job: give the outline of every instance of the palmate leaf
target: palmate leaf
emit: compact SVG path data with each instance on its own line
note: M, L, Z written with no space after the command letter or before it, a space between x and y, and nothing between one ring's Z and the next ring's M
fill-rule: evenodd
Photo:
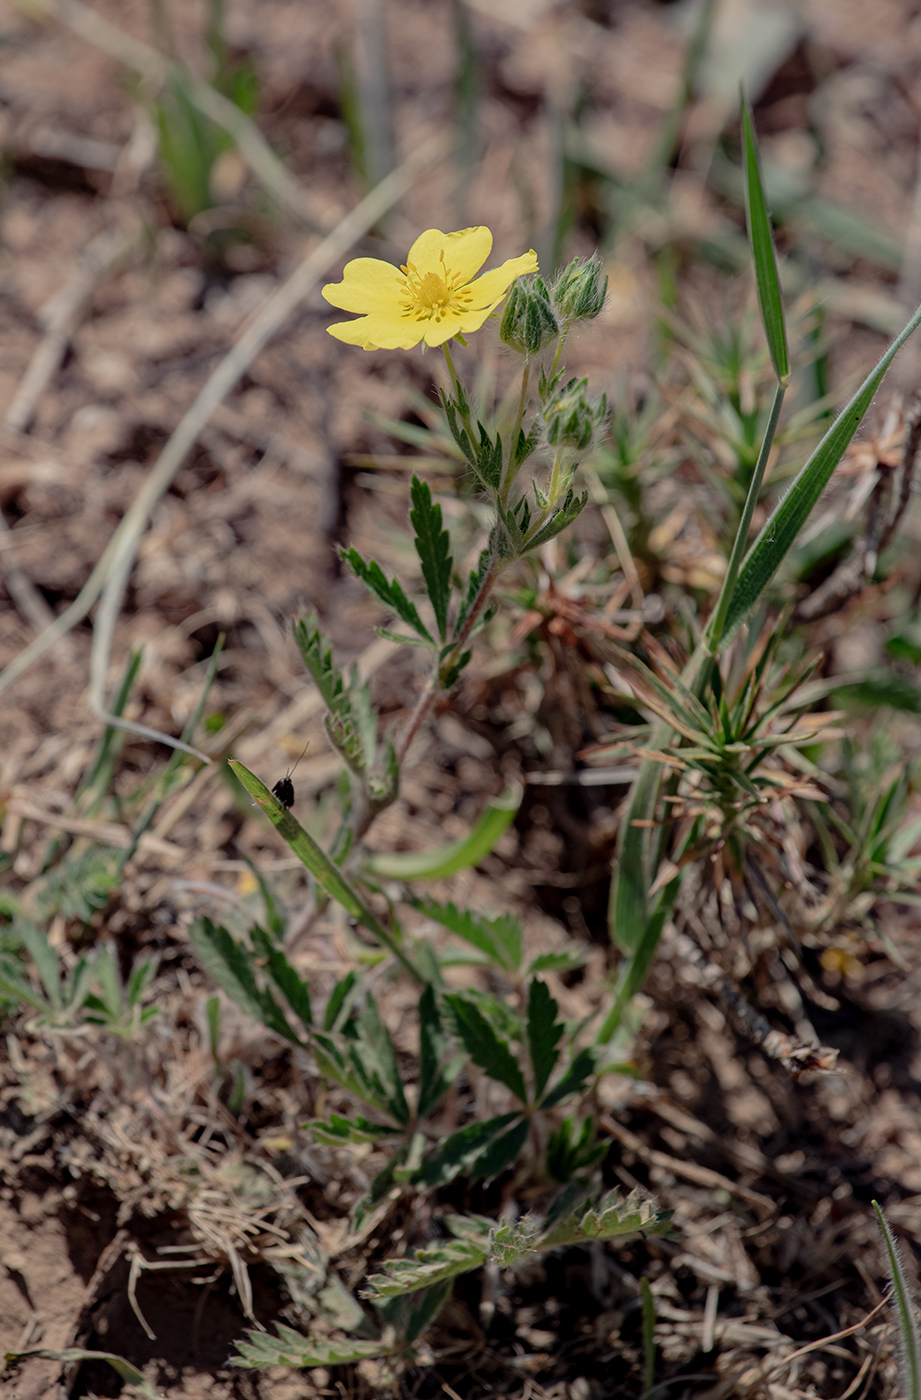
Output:
M471 1000L459 994L449 994L444 1000L453 1021L456 1033L473 1061L492 1078L506 1085L522 1103L527 1102L527 1093L522 1072L506 1041L500 1039L493 1027Z
M376 561L366 562L353 547L343 551L341 556L370 591L419 635L425 642L434 647L436 643L422 621L415 606L406 596L398 580L389 582Z
M451 575L453 560L449 552L450 544L448 532L442 528L441 506L433 504L429 486L414 475L411 484L411 495L413 506L409 516L414 530L414 544L421 563L424 581L434 612L439 636L443 643L446 639L448 611L451 589Z

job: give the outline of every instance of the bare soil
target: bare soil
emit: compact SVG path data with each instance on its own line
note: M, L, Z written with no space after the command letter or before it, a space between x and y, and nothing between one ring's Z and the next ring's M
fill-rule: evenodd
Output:
M658 1380L674 1397L890 1397L899 1393L893 1326L884 1310L859 1333L822 1341L864 1319L882 1297L884 1273L870 1199L885 1201L914 1280L921 1248L921 1014L916 910L877 911L885 941L855 927L840 930L838 970L814 954L803 981L777 950L720 950L749 969L746 996L782 1027L807 1025L840 1054L834 1071L792 1077L708 987L687 932L666 936L649 984L633 1079L614 1080L601 1105L605 1183L642 1186L675 1214L673 1239L562 1253L513 1278L462 1280L432 1342L432 1358L398 1383L408 1394L604 1398L644 1390L638 1279L650 1278L657 1307ZM277 1370L258 1374L228 1366L234 1341L252 1326L297 1319L320 1252L356 1288L370 1260L423 1242L426 1220L403 1211L380 1220L375 1237L349 1241L347 1211L370 1168L318 1147L303 1126L324 1101L322 1087L299 1061L228 1003L222 1005L220 1060L242 1065L246 1109L234 1117L208 1047L206 1000L214 992L188 942L188 922L203 911L234 925L259 907L245 856L276 881L296 929L292 946L323 992L350 963L350 931L332 913L298 946L296 922L311 907L297 868L267 826L204 768L166 808L130 868L125 885L87 924L58 919L52 942L114 939L127 968L136 955L159 956L158 1018L138 1040L44 1034L15 1018L0 1052L0 1352L72 1346L114 1352L142 1370L169 1400L383 1393L391 1383L375 1364L310 1374ZM263 301L319 239L261 196L243 166L226 167L227 199L259 210L257 236L214 266L163 195L148 105L122 66L64 26L0 3L0 135L6 157L0 207L0 665L16 658L37 632L13 599L12 564L52 615L77 596L183 413ZM337 546L352 541L388 568L407 568L406 469L413 452L388 436L372 415L418 423L414 392L432 396L439 369L422 354L362 353L327 335L328 309L316 289L254 361L202 433L147 526L116 627L110 693L132 648L144 649L129 715L177 735L197 700L219 634L227 638L208 713L220 713L237 757L272 783L311 740L297 774L298 811L304 821L338 768L289 631L301 607L316 607L342 661L360 660L389 724L412 705L421 677L415 655L374 637L384 619L340 564ZM735 131L734 90L744 65L767 160L815 196L802 234L825 292L831 389L867 371L902 320L916 283L918 131L921 125L921 10L911 0L800 0L789 8L733 0L720 7L714 53L677 150L671 201L606 253L610 301L569 350L596 390L646 382L655 351L655 316L667 274L715 319L751 295L747 271L726 276L696 255L707 238L741 237L742 221L710 165L718 134ZM581 103L586 169L642 171L679 91L691 22L686 7L651 0L505 0L464 6L478 56L477 136L471 163L443 162L416 185L354 253L400 260L420 229L488 224L499 260L533 245L548 266L559 218L562 115ZM440 712L414 748L399 802L373 831L379 847L423 848L466 832L488 798L524 771L573 769L574 757L605 730L586 693L579 639L560 622L517 653L507 634L480 650L452 708ZM557 947L567 936L587 942L583 977L556 989L566 1016L584 1014L615 960L605 932L617 809L626 791L531 783L517 823L479 871L458 876L445 893L496 910L500 901L524 920L530 947ZM230 44L260 75L259 126L331 228L359 199L340 97L344 58L369 7L334 0L235 0L226 17ZM21 676L0 705L1 850L9 889L27 897L41 875L49 837L83 839L71 799L100 735L86 702L92 629L85 621ZM456 121L456 6L404 0L384 5L393 110L399 151ZM57 364L21 422L8 421L63 290L72 292L102 234L125 238L125 256L89 281ZM122 1382L102 1361L65 1365L35 1356L8 1373L9 1400L120 1394ZM877 653L887 605L877 593L818 634L830 654L850 641L856 665ZM613 199L611 184L584 178L560 254L593 250ZM163 750L129 736L115 792L126 802L163 766ZM118 28L151 44L154 5L104 0L93 8ZM174 43L201 72L203 9L170 5ZM815 210L830 200L872 229L879 241L833 240ZM448 1195L437 1206L492 1212L501 1204L498 1187ZM378 988L395 1028L408 1005L398 984ZM606 538L593 513L579 525L585 543ZM915 721L899 719L906 751L918 752Z

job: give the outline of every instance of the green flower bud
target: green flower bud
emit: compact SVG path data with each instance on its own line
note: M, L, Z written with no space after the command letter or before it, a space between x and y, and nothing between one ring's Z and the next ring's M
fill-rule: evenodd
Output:
M567 447L583 452L591 445L597 429L608 411L604 395L598 404L592 404L587 394L587 379L571 379L547 405L543 414L548 442L555 447Z
M552 301L560 321L567 326L578 320L594 319L602 311L607 292L608 276L601 283L602 263L597 253L588 259L576 258L558 274L552 288Z
M502 341L521 354L535 355L559 333L559 325L545 286L541 278L535 275L518 277L511 287L505 302L499 334Z

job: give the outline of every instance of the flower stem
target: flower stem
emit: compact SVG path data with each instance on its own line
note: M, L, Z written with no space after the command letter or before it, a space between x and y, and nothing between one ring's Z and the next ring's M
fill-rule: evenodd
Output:
M474 627L484 609L504 562L494 557L487 569L472 604L447 656L439 660L425 688L419 698L396 748L397 760L401 765L416 734L428 715L441 688L440 676L453 668L468 642Z
M466 394L458 378L450 348L450 342L444 342L442 348L451 377L455 398L458 404L462 421L470 439L471 447L475 442L471 422Z
M568 327L560 333L557 347L548 377L552 381L559 368L563 350L568 332Z
M522 425L527 402L527 395L531 366L529 355L525 360L517 414L509 445L509 459L506 467L504 480L500 488L499 499L504 508L507 503L507 498L513 482L515 473L513 465L516 457L518 440Z

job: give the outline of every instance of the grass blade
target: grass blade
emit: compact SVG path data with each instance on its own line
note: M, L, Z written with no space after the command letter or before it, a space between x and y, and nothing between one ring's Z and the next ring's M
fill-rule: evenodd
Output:
M422 879L443 879L465 868L474 867L492 851L499 838L513 820L521 802L522 794L520 789L507 791L502 797L492 800L470 834L466 837L429 852L411 853L384 853L370 857L366 868L375 875L387 879L409 880Z
M920 306L898 337L893 342L817 446L766 523L745 559L728 610L720 646L725 647L748 617L794 543L865 415L895 355L921 323Z
M239 761L231 759L229 765L246 790L265 813L295 854L331 897L343 906L383 947L387 948L421 984L426 981L393 936L381 924L340 870L290 813L278 801L264 784Z
M754 265L761 315L775 373L782 385L788 381L790 370L781 293L771 226L764 193L751 107L743 92L741 103L745 197L749 239Z

